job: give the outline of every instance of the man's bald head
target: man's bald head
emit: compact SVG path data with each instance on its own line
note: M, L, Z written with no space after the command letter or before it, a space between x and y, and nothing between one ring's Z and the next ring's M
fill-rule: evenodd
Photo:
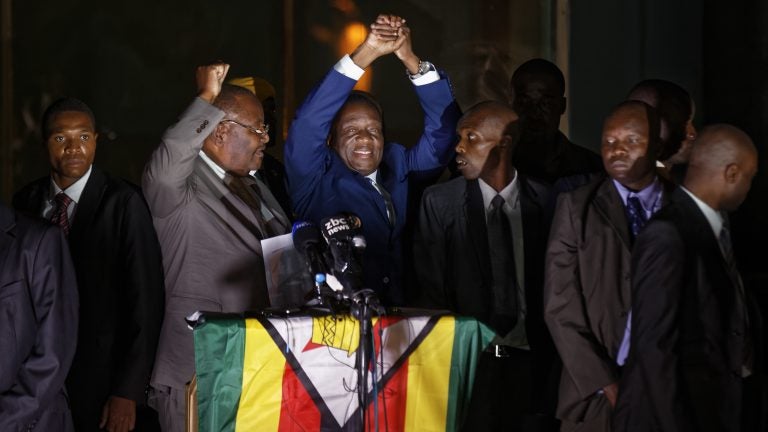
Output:
M701 198L694 189L700 190L708 199L703 199L709 205L717 210L733 211L743 202L749 190L752 180L757 170L757 151L750 137L743 131L731 125L725 124L716 124L704 128L699 135L694 146L690 157L689 166L684 183L685 187Z
M519 139L518 115L508 105L495 101L486 101L477 104L472 107L462 116L457 125L457 133L459 141L456 147L457 157L457 166L465 178L470 179L481 178L487 183L498 190L502 189L514 174L514 170L512 166L512 155Z

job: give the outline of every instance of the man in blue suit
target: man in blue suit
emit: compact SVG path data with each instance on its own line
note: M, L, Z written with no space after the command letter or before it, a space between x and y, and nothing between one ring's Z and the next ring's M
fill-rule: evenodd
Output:
M285 148L285 159L289 190L295 211L299 218L318 223L323 219L345 211L357 214L362 219L362 230L368 244L363 256L364 286L375 290L385 305L403 304L404 298L401 280L401 236L405 223L409 179L434 173L446 166L453 156L454 132L460 113L446 77L440 74L431 63L419 59L412 51L410 31L401 17L381 14L372 25L369 36L353 53L342 58L308 96L298 110L289 132ZM408 149L398 143L384 143L382 109L369 93L353 91L354 85L373 61L382 56L394 52L405 66L414 86L425 116L423 134L416 145Z

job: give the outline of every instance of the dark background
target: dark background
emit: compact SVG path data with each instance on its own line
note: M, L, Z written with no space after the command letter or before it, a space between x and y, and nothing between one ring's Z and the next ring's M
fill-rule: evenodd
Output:
M761 287L766 286L766 252L768 218L766 211L766 142L768 127L768 4L763 0L723 1L649 0L513 0L509 1L415 0L262 0L184 1L0 0L3 38L3 112L0 135L0 199L9 202L10 194L31 180L47 173L47 162L38 130L41 111L53 100L66 94L86 101L95 111L100 135L96 163L113 173L139 183L142 167L164 131L194 96L194 66L220 58L231 64L230 76L258 75L275 84L281 117L290 118L297 103L344 52L342 34L350 23L369 24L380 11L403 15L412 28L415 52L450 73L458 101L465 108L482 99L506 99L508 77L519 63L536 56L557 60L568 75L569 112L562 125L576 143L597 150L603 116L626 95L632 84L644 78L664 78L685 86L696 99L696 126L726 121L747 130L761 152L760 172L747 202L734 218L734 233L741 261ZM401 64L393 57L379 59L370 72L372 88L384 107L388 138L407 144L414 142L421 128L421 115ZM281 158L280 145L269 150Z

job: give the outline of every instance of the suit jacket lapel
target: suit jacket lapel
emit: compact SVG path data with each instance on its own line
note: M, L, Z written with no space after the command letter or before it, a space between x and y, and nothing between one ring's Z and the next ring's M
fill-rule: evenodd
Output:
M534 258L540 254L543 256L544 251L540 249L539 245L543 244L543 240L539 238L543 222L543 210L541 205L536 199L536 192L529 186L525 177L519 176L518 181L519 199L521 208L521 212L523 231L523 248L525 285L526 296L530 297L528 292L538 286L540 282L533 279L538 276L539 269L535 269L534 265L538 259Z
M491 272L485 213L485 208L478 180L467 180L466 185L464 210L467 226L468 239L474 250L474 255L477 259L477 264L481 272L484 286L490 286L492 272Z
M623 204L618 192L613 184L611 178L606 178L598 188L595 195L594 204L597 211L603 216L605 220L612 228L628 250L631 250L631 244L628 224Z
M31 185L28 194L24 195L18 194L14 196L13 205L19 212L30 217L36 218L40 218L46 201L48 198L51 180L50 176L46 176L35 181ZM26 191L25 187L22 191Z
M105 174L94 166L77 204L76 210L69 234L70 245L77 245L82 237L93 224L93 220L100 203L106 184L107 179Z
M266 237L255 223L251 209L232 193L223 182L199 156L195 164L194 171L201 184L197 187L208 189L209 193L199 195L204 204L222 220L232 227L232 231L242 238L242 241L252 249L261 254L260 240ZM233 218L237 220L237 224L233 226ZM213 199L216 203L205 202Z
M260 192L260 196L264 203L280 224L284 233L288 231L291 224L289 219L283 212L282 208L274 197L266 183L257 177L255 177L255 182Z

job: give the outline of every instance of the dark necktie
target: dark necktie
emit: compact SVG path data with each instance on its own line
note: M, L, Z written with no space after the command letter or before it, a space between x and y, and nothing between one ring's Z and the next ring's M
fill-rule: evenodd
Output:
M627 197L626 212L630 228L633 238L636 238L640 231L646 223L648 219L640 201L638 197L634 195L631 195Z
M503 210L504 200L500 195L496 195L491 202L492 207L487 220L487 227L489 250L493 280L493 312L490 323L500 336L504 336L516 325L519 311L513 240L509 219Z
M54 199L55 203L53 212L50 219L52 223L60 227L65 235L68 235L70 228L68 213L68 207L73 201L65 192L59 192Z
M751 371L753 367L754 353L750 333L748 330L749 324L749 320L743 283L737 267L733 250L729 226L726 220L721 229L718 240L729 272L736 284L737 294L736 304L737 312L734 314L736 319L742 318L744 320L740 323L736 323L736 325L744 325L744 329L743 334L745 335L744 348L744 366Z
M390 227L394 227L396 220L396 216L394 208L392 201L391 196L386 189L370 178L366 177L371 184L381 195L384 199L389 223Z
M250 176L230 176L227 181L227 185L231 191L250 207L259 227L262 231L266 238L272 237L282 233L282 226L262 198L261 193L255 179Z

